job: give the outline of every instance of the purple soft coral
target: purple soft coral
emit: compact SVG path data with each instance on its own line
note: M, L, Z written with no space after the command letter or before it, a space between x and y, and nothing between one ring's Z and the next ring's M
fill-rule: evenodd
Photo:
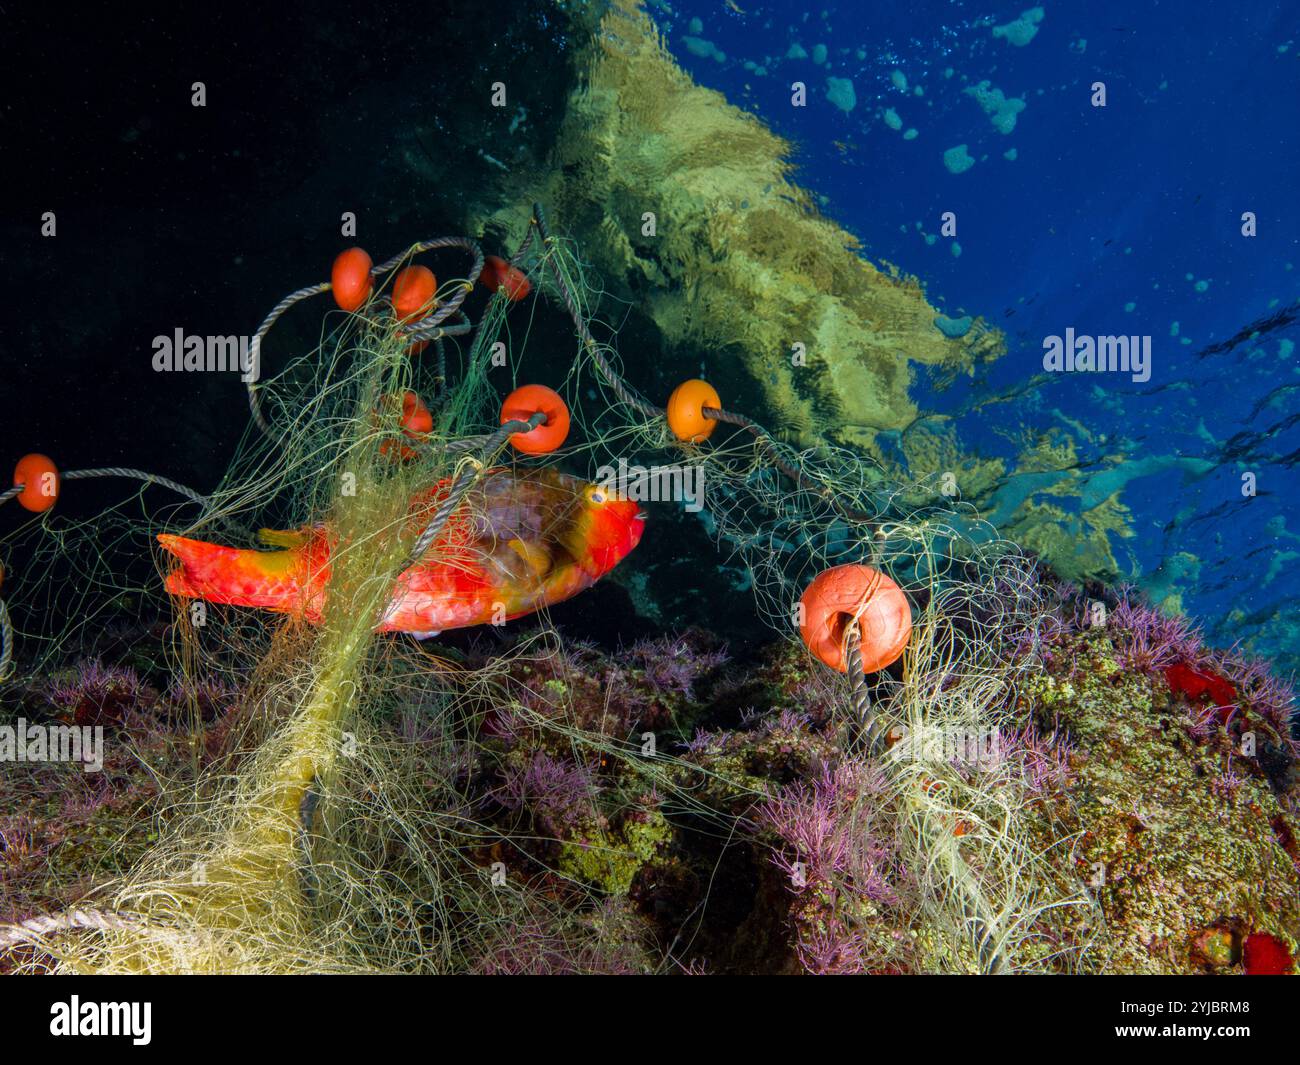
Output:
M514 768L506 776L503 803L513 809L526 808L532 811L542 826L556 835L563 835L591 813L596 788L591 775L583 766L560 760L543 751L537 751L522 768Z
M798 933L797 953L804 968L812 973L868 972L861 935L850 928L841 914L866 902L889 906L896 904L899 898L889 879L897 864L892 840L877 835L871 822L872 811L884 800L885 784L882 772L847 760L833 768L824 768L811 784L795 784L782 789L759 809L758 818L786 845L772 854L772 861L789 879L799 900L794 912Z
M648 682L661 691L680 695L687 699L694 699L694 683L704 675L729 661L729 656L724 649L710 650L699 647L697 640L688 636L675 638L666 637L637 642L627 652L629 659L641 665Z
M73 723L83 726L116 724L134 709L153 702L156 697L131 669L104 666L97 659L81 662L70 680L54 683L48 690L49 700Z
M863 814L868 807L859 800L885 794L885 779L881 770L846 761L833 768L825 767L811 785L795 784L784 789L761 808L760 819L799 854L796 859L777 853L772 860L790 875L799 867L806 882L829 881L842 873L852 877L852 889L877 902L890 903L896 899L885 875L893 852L891 847L874 835Z
M475 973L489 975L638 975L646 971L635 922L622 901L608 898L590 914L576 921L560 919L557 915L539 911L510 923L485 948L484 952L472 969Z
M1068 779L1070 747L1057 733L1045 736L1031 724L1021 729L1000 731L998 749L1002 760L1018 764L1025 785L1033 795L1040 796L1057 791L1064 787Z
M871 972L866 956L863 939L860 935L845 932L841 927L813 931L801 938L798 950L800 963L806 971L814 975L865 975Z
M1181 660L1194 658L1201 649L1201 636L1181 618L1166 616L1139 598L1131 588L1124 588L1119 602L1110 615L1109 623L1117 633L1115 640L1118 661L1124 668L1154 673Z

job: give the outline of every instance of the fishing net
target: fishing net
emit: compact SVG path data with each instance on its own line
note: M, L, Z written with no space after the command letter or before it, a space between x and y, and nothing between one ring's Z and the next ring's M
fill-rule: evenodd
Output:
M577 428L564 451L535 459L508 451L508 435L539 423L499 425L500 397L487 372L504 350L515 375L527 380L533 327L501 290L474 323L461 307L484 265L476 244L457 238L423 243L373 271L380 289L357 313L325 312L318 345L250 386L251 425L223 480L209 496L165 497L169 483L134 470L140 489L87 522L64 519L57 508L9 532L4 552L22 563L6 590L16 620L5 628L10 692L59 670L69 655L103 652L106 627L124 608L164 615L166 663L194 711L192 765L159 782L157 837L130 870L101 882L74 912L31 919L3 935L40 947L21 966L95 972L273 972L656 971L681 964L627 898L629 871L686 823L721 837L755 831L752 812L770 796L752 779L727 778L696 751L647 750L643 725L589 719L575 707L580 658L541 613L528 633L469 656L377 630L397 578L423 550L452 551L447 532L473 517L490 470L558 465L628 495L658 490L695 503L724 560L741 566L754 608L782 639L798 641L800 596L814 576L834 565L867 563L896 581L913 604L913 634L899 667L854 681L813 663L835 709L833 771L875 773L840 817L849 826L866 817L894 837L908 888L892 895L892 924L912 931L914 967L930 972L1074 967L1080 959L1036 946L1045 912L1088 900L1044 844L1027 830L1028 770L1012 752L974 760L952 754L952 736L996 741L1011 726L1020 680L1051 613L1035 565L935 482L901 484L855 451L792 449L743 416L710 407L718 430L701 443L682 442L622 369L612 328L600 320L601 289L570 242L549 232L539 207L512 262L573 319L575 346L561 392ZM153 537L160 532L251 548L262 529L329 531L332 561L319 621L178 598L169 603L158 576L169 568ZM396 319L384 285L414 255L468 263L464 275L442 285L435 313L415 323ZM580 840L554 829L560 817L484 817L485 788L496 812L579 803ZM417 438L403 428L393 399L411 391L427 398L434 427ZM283 300L259 330L259 345L282 314L310 315L320 284ZM227 693L219 730L203 717L203 692ZM712 802L718 785L741 801ZM441 484L426 508L411 503Z

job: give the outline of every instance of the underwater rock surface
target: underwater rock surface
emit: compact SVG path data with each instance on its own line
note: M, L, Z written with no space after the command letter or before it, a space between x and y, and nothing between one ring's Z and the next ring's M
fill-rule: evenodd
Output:
M974 971L977 960L952 940L936 939L920 917L918 871L907 866L881 767L845 755L833 716L839 689L834 677L799 648L774 643L755 660L737 664L709 634L695 631L639 642L614 654L583 642L537 645L525 634L513 651L471 650L461 666L495 672L500 692L455 769L485 845L462 851L447 875L467 876L495 862L557 906L495 932L458 963L475 972L895 972ZM984 752L999 765L1015 764L1029 804L1021 811L1046 872L1026 862L1024 875L1080 884L1072 903L1045 911L1017 936L1013 970L1154 973L1240 972L1253 953L1288 972L1300 933L1300 834L1297 746L1284 729L1294 694L1254 663L1211 651L1191 632L1135 601L1118 600L1106 624L1092 625L1088 601L1064 586L1053 626L1031 654L1041 666L1016 696L1011 723ZM90 787L77 766L32 766L4 777L0 887L8 921L83 901L95 877L127 867L154 838L155 775L181 773L193 759L211 763L238 734L239 691L176 681L162 691L132 669L88 662L48 687L23 691L19 705L31 721L107 719L119 741L102 777ZM383 722L384 741L430 758L428 773L439 774L437 728L414 706ZM1187 662L1231 687L1234 705L1218 707L1211 696L1170 668ZM659 791L635 764L653 758L655 743L678 755ZM7 960L41 967L42 952L27 948ZM958 820L948 829L958 849L972 826ZM967 763L972 777L993 767Z

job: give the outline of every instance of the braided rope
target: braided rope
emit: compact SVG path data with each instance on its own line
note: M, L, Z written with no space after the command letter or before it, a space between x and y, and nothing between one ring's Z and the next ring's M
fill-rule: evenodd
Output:
M0 925L0 950L6 950L26 942L38 941L49 935L74 930L121 931L140 927L141 921L138 917L95 909L75 909L60 914L42 915L12 924Z
M466 335L474 328L461 310L456 313L461 320L451 325L440 325L446 316L425 318L401 329L401 335L411 341L431 340L440 341L446 337Z
M133 468L110 467L70 471L60 475L61 479L70 480L88 479L99 477L126 477L167 488L180 494L201 505L205 505L209 502L208 498L191 489L170 479Z
M854 618L846 627L845 637L846 645L845 651L846 663L852 690L854 722L853 729L869 754L875 748L877 737L877 721L872 709L870 694L863 665L862 646L858 619Z
M434 339L435 351L435 376L434 381L435 393L433 398L435 402L442 402L447 392L446 367L446 355L444 339L440 336Z
M261 343L271 328L288 309L297 303L309 297L329 290L331 286L329 282L323 282L315 285L304 287L284 297L272 310L263 321L254 335L253 350L259 363L261 355ZM259 429L268 436L273 436L272 430L262 414L256 380L250 379L246 383L250 411Z
M208 498L177 482L167 478L134 468L110 467L68 471L58 474L58 481L88 479L102 477L122 477L134 479L168 488L202 505L208 504ZM25 484L19 484L0 494L0 506L14 498L27 488Z
M12 624L5 602L0 598L0 683L7 679L12 668L13 639Z
M403 334L414 340L435 339L467 333L473 328L468 321L445 328L439 328L440 324L453 315L460 315L460 308L483 270L484 256L477 242L464 237L443 237L419 242L371 270L371 276L376 278L412 257L425 251L448 247L462 248L472 255L473 261L465 283L431 315L403 330ZM272 327L287 310L302 300L331 290L331 282L322 282L296 290L280 300L262 322L254 336L253 349L260 363L262 342ZM250 412L259 430L273 439L276 435L262 412L257 380L245 381Z
M440 304L435 312L407 331L409 335L415 336L418 329L432 330L453 314L457 313L482 272L484 257L480 246L468 237L443 237L420 242L371 271L375 275L387 272L408 258L426 251L451 247L464 249L472 255L473 262L464 284L444 303Z

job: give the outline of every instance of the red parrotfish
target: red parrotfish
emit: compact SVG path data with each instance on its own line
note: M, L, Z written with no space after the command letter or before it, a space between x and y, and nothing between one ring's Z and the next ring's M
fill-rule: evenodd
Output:
M637 505L601 485L591 484L547 468L518 471L502 468L490 470L470 491L425 554L396 578L391 598L376 631L399 631L424 639L443 630L514 619L568 599L592 585L625 558L640 542L645 520ZM334 545L327 525L292 532L261 530L261 539L278 550L238 549L172 535L158 535L159 543L182 563L167 576L168 592L214 603L258 608L297 616L318 624L324 611ZM408 528L412 540L428 523L450 487L445 480L411 500Z

